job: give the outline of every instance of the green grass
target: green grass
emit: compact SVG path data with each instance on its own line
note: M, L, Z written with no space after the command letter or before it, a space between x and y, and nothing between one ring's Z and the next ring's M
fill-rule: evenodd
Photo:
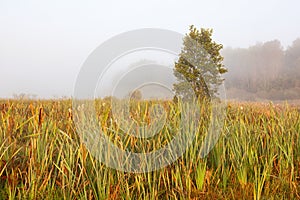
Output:
M199 158L199 150L204 136L207 131L207 121L209 117L205 109L200 111L202 116L200 122L199 129L193 144L177 161L166 167L149 173L133 173L121 172L107 167L95 159L81 142L75 129L71 107L72 102L68 100L27 101L22 100L1 100L0 105L0 199L300 199L300 114L297 108L286 105L276 106L272 104L236 103L230 103L226 111L226 118L221 135L216 145L206 158ZM163 102L163 106L167 111L167 122L155 137L151 140L141 140L127 134L113 119L109 102L98 101L96 104L98 113L99 125L115 144L121 148L139 152L148 152L161 148L174 137L179 125L180 112L177 105L170 102ZM149 123L149 106L154 102L135 102L132 106L131 114L136 124Z

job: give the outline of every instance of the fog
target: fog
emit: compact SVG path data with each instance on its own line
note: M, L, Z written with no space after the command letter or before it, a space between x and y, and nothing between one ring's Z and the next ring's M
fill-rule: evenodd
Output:
M229 71L227 75L229 94L233 98L238 98L240 93L233 85L239 83L237 79L249 78L249 68L254 65L251 59L242 53L249 55L248 48L257 44L277 40L282 51L282 60L268 59L276 69L270 79L275 79L286 69L296 64L291 64L296 58L285 55L289 48L293 46L293 42L300 36L300 19L298 12L300 5L299 1L293 0L284 1L274 0L260 1L256 0L248 1L231 0L227 1L216 0L208 1L173 1L169 0L161 1L156 0L148 1L129 0L125 1L36 1L32 0L24 1L10 1L0 0L0 98L6 98L20 93L34 94L41 98L48 98L66 96L70 97L73 91L73 87L80 68L91 52L103 42L115 35L135 29L144 28L159 28L172 30L184 34L188 32L189 25L193 24L198 28L212 28L214 32L213 37L215 41L224 45L225 65L228 65ZM273 71L273 67L265 68L261 66L254 70L265 76L269 75L269 71ZM253 99L248 93L258 94L248 88L247 94L242 95L241 99ZM285 97L295 98L297 90L292 90ZM252 75L251 84L259 83L258 76ZM258 99L270 97L266 94L259 94ZM289 88L298 87L298 83L291 83ZM249 61L249 65L238 66ZM292 70L284 75L294 74ZM292 67L294 71L300 68ZM274 49L278 49L275 43ZM264 62L264 66L270 65Z
M279 40L268 41L263 43L258 43L248 48L227 48L222 51L224 58L224 63L230 72L225 75L226 82L225 83L227 90L227 95L232 99L256 101L269 100L278 101L287 100L300 99L300 38L295 40L292 44L285 49L284 49Z

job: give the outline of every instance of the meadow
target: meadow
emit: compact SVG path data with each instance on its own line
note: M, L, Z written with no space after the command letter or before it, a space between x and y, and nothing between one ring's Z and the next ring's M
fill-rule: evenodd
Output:
M198 132L193 143L181 157L169 166L152 172L138 173L123 172L107 167L96 159L81 142L74 125L71 100L0 100L0 199L300 199L300 112L299 107L286 104L234 102L229 102L226 111L226 116L219 140L207 157L203 158L199 157L199 147L203 138L203 133L207 132L207 121L210 117L202 110L203 120L199 123ZM171 102L163 102L168 111L168 121L152 141L140 141L132 136L119 136L119 126L112 120L110 103L102 101L97 104L98 117L102 128L120 148L138 151L153 151L170 141L174 132L178 127L177 119L180 114L176 104ZM136 102L136 111L135 120L139 122L147 121L147 101L140 105Z

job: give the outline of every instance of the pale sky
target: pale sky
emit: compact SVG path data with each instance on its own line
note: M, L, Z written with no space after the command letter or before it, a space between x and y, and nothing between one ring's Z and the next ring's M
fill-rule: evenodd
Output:
M188 31L189 25L193 24L198 28L214 28L213 39L227 47L247 47L256 43L277 39L286 47L291 44L296 38L300 37L300 17L299 13L300 1L296 0L250 0L246 1L240 0L212 0L206 1L176 0L139 0L83 1L71 0L67 1L57 0L46 1L38 0L17 1L13 0L0 0L0 97L10 97L16 93L29 93L36 94L40 97L50 97L71 96L75 80L81 66L90 53L103 42L115 35L135 29L144 28L160 28L172 30L184 34Z

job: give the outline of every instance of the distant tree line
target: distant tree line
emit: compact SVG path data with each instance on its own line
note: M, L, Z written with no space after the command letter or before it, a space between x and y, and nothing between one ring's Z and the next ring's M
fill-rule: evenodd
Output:
M300 38L293 42L293 44L286 49L284 49L279 41L275 40L263 43L259 43L248 48L239 48L235 49L231 48L227 48L221 53L224 57L224 63L229 71L225 77L225 82L226 88L229 94L229 98L239 98L245 100L267 99L274 100L300 99Z

